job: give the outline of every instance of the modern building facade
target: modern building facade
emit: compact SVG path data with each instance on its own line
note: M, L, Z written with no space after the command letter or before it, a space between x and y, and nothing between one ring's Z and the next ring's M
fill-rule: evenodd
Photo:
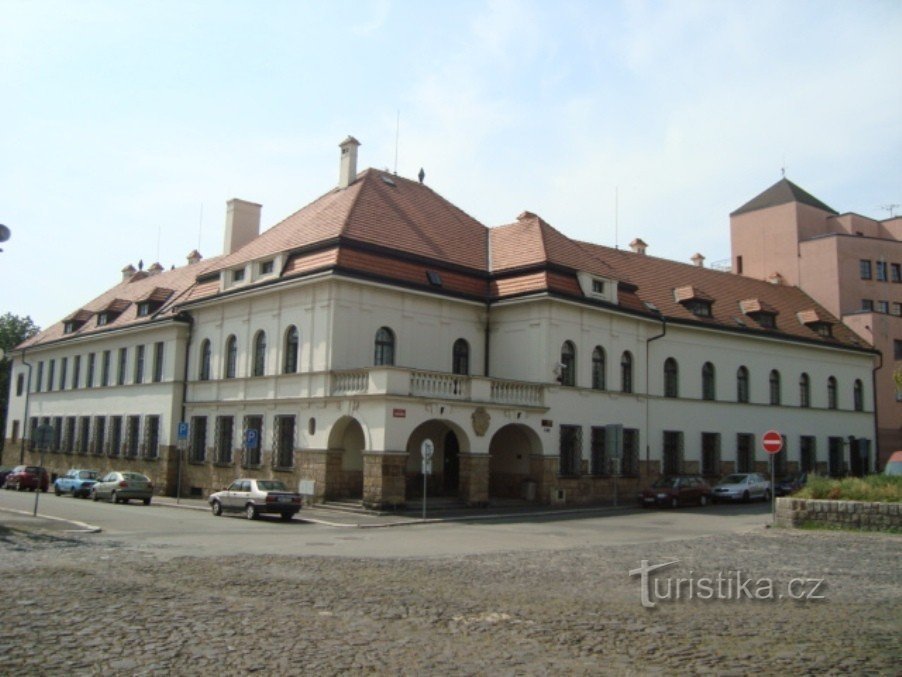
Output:
M875 378L875 397L877 409L879 468L894 450L902 449L902 241L902 216L879 221L853 213L841 214L784 178L731 214L731 239L733 272L779 284L798 286L880 352L882 357Z
M421 447L428 438L435 448L429 493L456 497L473 506L501 498L523 498L545 503L599 503L627 495L659 473L693 472L715 477L727 472L768 468L759 439L769 428L783 432L787 448L777 458L779 472L801 468L841 474L872 468L871 445L875 435L872 373L877 356L865 342L799 289L572 240L531 212L523 212L512 223L488 229L422 183L373 169L356 172L358 142L350 137L341 144L338 186L260 234L260 205L235 199L228 203L223 255L207 260L192 252L187 265L166 272L156 265L145 271L127 267L119 284L16 349L5 454L38 460L21 435L49 424L55 432L44 462L58 473L72 465L137 468L152 476L161 492L202 496L245 474L282 478L318 501L349 497L379 507L398 506L422 494ZM189 425L179 453L179 422Z

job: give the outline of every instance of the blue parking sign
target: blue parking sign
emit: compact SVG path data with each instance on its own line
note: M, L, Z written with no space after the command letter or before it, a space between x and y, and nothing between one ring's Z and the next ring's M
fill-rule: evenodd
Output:
M178 423L178 436L177 434L179 440L187 440L189 435L189 426L188 422L182 421Z
M259 442L259 432L255 429L250 428L245 431L245 444L248 449L257 449Z

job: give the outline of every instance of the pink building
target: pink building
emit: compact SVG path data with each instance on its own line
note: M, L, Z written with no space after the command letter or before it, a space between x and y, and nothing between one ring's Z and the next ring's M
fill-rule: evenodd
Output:
M731 214L732 269L735 273L780 284L797 286L821 304L882 353L883 361L875 376L878 438L878 468L882 468L892 451L902 448L902 241L902 216L880 221L852 213L840 214L790 181L784 178L739 208Z

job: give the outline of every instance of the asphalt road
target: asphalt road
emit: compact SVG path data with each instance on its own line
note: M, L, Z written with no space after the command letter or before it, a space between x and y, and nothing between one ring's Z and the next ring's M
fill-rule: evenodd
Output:
M152 549L164 557L251 554L395 558L566 550L583 547L667 542L720 534L740 533L762 528L770 522L769 504L725 505L669 510L628 509L560 514L549 516L523 515L473 521L456 521L375 528L335 527L301 521L305 515L323 516L324 511L304 511L292 522L284 523L273 517L251 521L238 517L215 518L206 510L173 507L156 503L146 507L139 503L119 505L42 493L37 514L99 526L101 532L77 536L101 544L115 544ZM0 491L0 509L31 512L34 505L34 494ZM17 514L0 512L0 522ZM396 523L396 519L384 517L383 524Z

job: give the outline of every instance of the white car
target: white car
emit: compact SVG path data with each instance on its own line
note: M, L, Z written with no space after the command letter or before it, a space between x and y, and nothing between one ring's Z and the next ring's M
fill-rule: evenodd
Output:
M279 514L283 520L290 520L302 508L302 497L299 493L290 491L282 481L247 478L241 478L232 482L230 486L222 491L211 494L208 499L214 516L220 516L225 512L242 512L249 519L255 519L262 513Z
M771 482L759 473L734 473L723 478L713 489L713 500L718 501L738 501L747 502L753 499L771 500Z
M95 501L106 498L112 503L127 503L131 500L141 500L146 505L150 505L153 494L153 485L150 479L141 473L126 471L114 471L108 473L91 487L90 497Z

